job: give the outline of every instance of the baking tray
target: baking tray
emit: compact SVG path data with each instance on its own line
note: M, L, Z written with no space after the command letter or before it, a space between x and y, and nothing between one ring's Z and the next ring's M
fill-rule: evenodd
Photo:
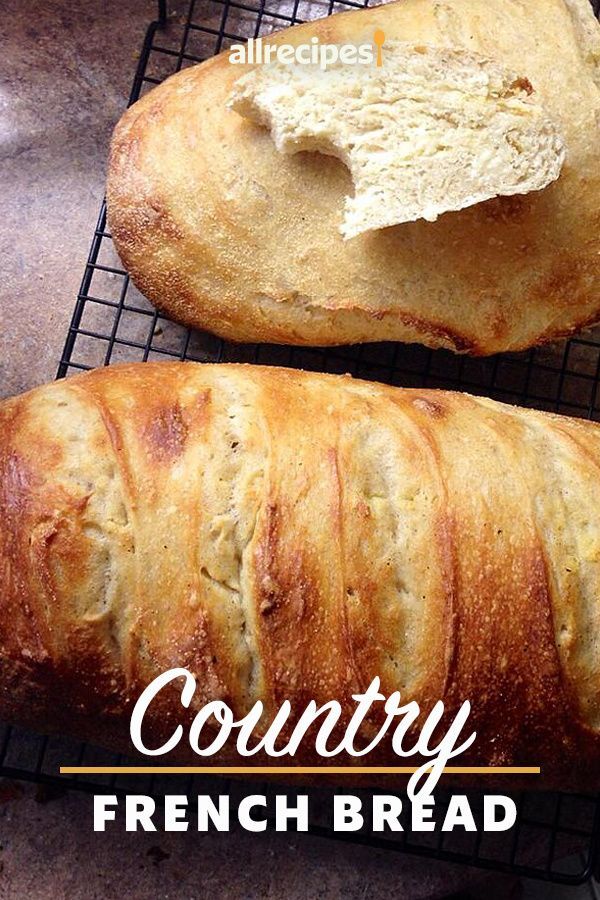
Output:
M98 219L57 377L115 362L157 360L240 361L342 373L398 385L459 389L509 402L600 421L600 328L563 342L525 352L475 359L417 346L386 343L338 348L297 348L268 345L236 345L174 323L156 311L134 287L120 263L108 234L104 204ZM327 839L365 844L376 849L399 851L570 885L584 883L600 866L600 799L595 795L526 792L517 795L518 818L515 827L504 835L475 834L411 833L410 828L393 836L373 836L367 824L363 833L333 833L328 815L332 792L328 789L311 789L311 833ZM129 99L132 103L171 73L200 61L238 41L267 34L292 24L368 4L351 0L205 0L169 7L159 2L157 19L148 26ZM132 790L160 797L166 792L245 794L244 783L194 776L182 785L182 777L59 776L58 765L115 765L123 761L120 756L62 737L45 737L0 725L0 776L33 781L52 788L120 792ZM253 785L252 790L274 793L273 787ZM444 795L436 801L443 807Z

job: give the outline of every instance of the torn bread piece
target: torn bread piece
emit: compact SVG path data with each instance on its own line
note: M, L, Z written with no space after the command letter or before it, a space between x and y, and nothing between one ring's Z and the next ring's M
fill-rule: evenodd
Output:
M541 106L528 79L487 58L468 51L390 41L383 45L382 66L335 63L324 71L315 65L273 63L257 66L235 83L227 105L244 117L269 128L278 151L289 154L312 150L340 158L348 166L355 186L354 196L346 198L344 219L339 230L346 239L368 231L420 219L435 221L442 213L458 210L500 195L524 194L542 189L558 178L565 158L565 144L557 126Z

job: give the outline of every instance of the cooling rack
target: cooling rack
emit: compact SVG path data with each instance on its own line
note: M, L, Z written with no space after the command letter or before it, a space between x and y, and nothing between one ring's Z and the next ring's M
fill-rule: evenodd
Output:
M600 420L600 330L590 331L564 342L522 353L474 359L416 346L386 343L340 348L295 348L266 345L235 345L175 324L156 311L135 288L122 267L108 234L104 204L99 216L59 368L58 377L116 362L167 359L206 361L242 361L352 374L359 377L401 385L460 389L512 403ZM377 849L395 850L565 884L582 884L597 870L600 857L600 799L593 794L522 793L515 797L518 813L516 826L505 834L412 833L406 821L403 833L374 836L367 821L360 833L334 833L328 815L331 805L331 789L311 790L311 833L326 838L364 844ZM166 2L159 2L157 19L149 25L142 47L130 97L133 102L173 72L201 61L238 41L267 34L292 24L368 4L369 0L193 0L168 10ZM106 751L62 737L46 737L0 725L0 775L64 789L119 793L134 790L161 798L166 792L197 793L244 795L244 784L194 776L183 786L181 779L134 776L59 776L58 765L116 765L126 761ZM273 793L273 787L252 785L253 792ZM442 795L436 802L441 816L445 801ZM470 799L477 810L478 796ZM593 7L598 15L600 0Z

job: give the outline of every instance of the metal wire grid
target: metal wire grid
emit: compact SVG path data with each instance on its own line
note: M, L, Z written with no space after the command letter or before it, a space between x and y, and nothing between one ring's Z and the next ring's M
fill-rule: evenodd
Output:
M156 311L131 283L112 246L103 203L58 371L58 377L119 361L166 359L209 361L241 361L284 365L331 372L350 372L360 377L400 385L457 388L507 401L600 420L600 329L553 346L478 360L416 346L384 343L342 348L294 348L269 345L232 345L210 335L180 327ZM333 833L327 812L331 807L331 790L311 790L312 833L323 837L394 850L568 884L581 884L593 873L600 855L600 804L595 796L527 793L515 797L518 807L517 825L505 835L474 834L412 833L408 827L399 835L376 836L370 832L368 820L363 833ZM201 61L235 42L267 34L282 27L349 8L359 8L370 3L341 0L191 0L182 12L167 14L166 2L161 1L158 18L147 29L131 93L130 104L174 71ZM59 764L120 764L123 757L62 737L42 737L5 725L0 728L0 775L56 786L120 793L133 790L161 797L170 789L182 794L181 779L116 776L58 776ZM198 793L244 793L240 783L192 776L183 789L190 797ZM252 787L273 794L272 786ZM594 9L598 15L600 0L594 0Z

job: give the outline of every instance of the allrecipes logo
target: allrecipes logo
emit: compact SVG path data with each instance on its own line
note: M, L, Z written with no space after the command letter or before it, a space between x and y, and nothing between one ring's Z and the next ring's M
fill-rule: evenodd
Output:
M373 42L361 44L321 44L317 36L312 37L309 43L294 45L283 43L278 44L264 43L262 38L251 39L245 44L235 44L230 48L229 61L233 64L270 64L276 62L283 65L318 65L322 71L338 63L345 65L382 66L382 49L385 39L385 33L380 29L376 29L373 36Z

